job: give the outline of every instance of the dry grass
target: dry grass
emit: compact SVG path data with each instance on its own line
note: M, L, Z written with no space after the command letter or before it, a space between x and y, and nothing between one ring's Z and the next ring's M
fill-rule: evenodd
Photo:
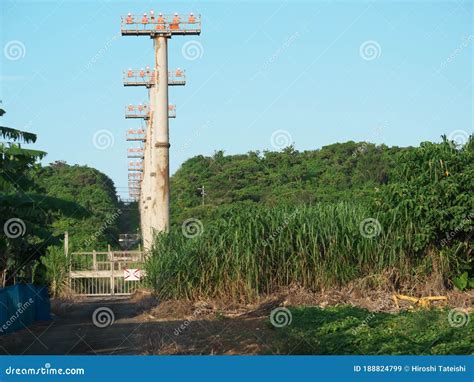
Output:
M75 303L83 301L84 297L73 293L68 289L63 291L59 297L55 298L51 298L51 311L54 315L59 316L64 316Z
M344 287L327 289L317 292L309 291L303 288L294 286L270 295L261 296L253 303L237 303L222 299L214 299L193 301L187 300L171 300L160 302L153 298L154 303L144 311L144 316L151 320L190 319L213 319L217 317L232 318L268 317L271 311L279 306L318 306L322 308L340 305L349 305L375 312L397 312L401 310L410 308L410 304L402 301L398 309L394 303L392 297L395 291L388 287L373 289L367 288L367 280L356 280ZM470 311L474 310L474 292L448 291L442 295L447 296L447 302L433 302L432 307L445 306L466 309ZM410 293L405 294L415 297L426 297L438 294Z

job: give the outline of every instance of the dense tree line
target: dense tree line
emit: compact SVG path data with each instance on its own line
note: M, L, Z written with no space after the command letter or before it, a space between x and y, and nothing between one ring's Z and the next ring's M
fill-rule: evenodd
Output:
M93 168L77 165L71 166L63 162L59 161L47 166L39 168L35 173L38 187L44 194L76 203L88 212L88 217L74 216L66 216L61 211L51 214L51 227L55 235L60 235L67 231L70 235L70 249L77 250L105 249L108 244L116 244L119 232L119 225L122 208L117 198L115 187L112 180L104 174Z
M197 156L186 161L172 178L171 185L173 221L178 223L187 217L196 215L205 216L217 206L242 202L258 203L273 207L280 204L292 204L347 201L367 201L379 187L388 182L390 169L393 165L395 156L403 149L396 147L379 146L365 142L336 143L317 150L299 152L290 146L281 152L250 152L244 155L226 155L220 150L211 157ZM205 186L204 207L201 192L198 188Z
M226 155L220 150L210 157L197 156L186 161L171 178L172 233L176 230L180 236L182 222L189 218L200 219L206 227L227 227L226 232L235 229L227 222L247 214L263 236L259 240L265 244L281 224L287 226L286 215L302 206L308 209L307 219L336 211L342 211L356 222L366 211L372 216L379 216L381 229L403 229L400 238L391 237L391 255L385 259L386 264L394 264L400 250L406 259L427 268L438 271L460 289L474 286L474 275L472 255L472 225L474 202L472 192L474 188L473 147L472 137L464 146L458 146L444 137L441 143L424 142L418 147L399 148L362 142L338 143L314 150L300 152L291 146L279 152L251 152L241 155ZM3 284L29 277L48 246L60 247L64 232L70 232L70 250L89 250L103 248L109 243L118 248L117 237L119 233L137 233L139 224L137 202L126 206L118 200L112 180L97 170L86 166L71 165L58 161L43 167L38 163L47 153L23 147L36 141L35 134L0 126L0 134L4 140L0 145L0 223L3 229L0 239L0 268ZM175 258L180 240L173 234L161 250ZM265 230L267 216L274 217L275 226ZM303 235L294 242L290 234L287 242L304 246ZM292 222L297 233L302 223L296 217ZM346 241L345 227L336 233ZM210 236L208 244L213 249L215 236ZM242 232L246 232L245 219L241 220ZM307 224L316 233L322 228ZM265 222L258 223L257 211ZM282 248L276 247L273 252L277 253ZM196 261L204 255L197 253Z
M420 146L401 149L354 142L331 145L315 151L299 152L289 148L280 153L250 153L246 155L225 156L219 151L212 157L199 156L186 162L173 178L174 216L170 234L158 236L147 266L148 284L163 298L192 298L213 297L251 300L261 294L271 293L296 285L311 290L342 285L357 278L381 279L384 286L403 291L438 294L454 286L461 290L474 287L473 235L474 201L474 145L472 137L462 146L443 137L440 143L423 142ZM207 191L203 204L197 188L203 186Z
M4 285L22 280L31 280L33 272L38 270L39 260L45 253L48 246L61 247L64 231L70 232L70 244L71 250L91 249L111 243L116 243L116 237L119 231L121 205L118 201L113 183L110 178L96 170L85 166L70 166L61 161L42 168L38 161L46 156L45 152L25 147L25 144L32 144L36 142L36 134L0 125L0 136L4 139L0 144L0 225L2 229L0 237L0 285ZM6 112L0 108L0 117Z

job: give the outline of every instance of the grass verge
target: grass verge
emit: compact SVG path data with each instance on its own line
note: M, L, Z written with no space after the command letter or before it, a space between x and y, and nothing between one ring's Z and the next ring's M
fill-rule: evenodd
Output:
M410 311L395 314L371 312L367 310L346 305L330 307L324 309L317 307L298 307L290 308L291 316L291 323L287 326L275 329L278 333L276 344L276 352L283 354L351 355L461 355L474 354L474 324L467 313L460 310L438 309Z

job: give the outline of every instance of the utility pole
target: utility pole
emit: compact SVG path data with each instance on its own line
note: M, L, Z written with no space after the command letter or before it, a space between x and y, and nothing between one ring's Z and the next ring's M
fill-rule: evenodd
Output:
M198 187L198 189L200 192L202 199L202 206L204 206L205 202L205 196L207 195L205 191L205 187L203 184L202 187Z
M199 15L189 14L184 16L159 14L157 18L152 10L149 15L140 16L128 14L122 18L121 31L122 36L148 36L153 40L154 48L154 63L153 70L147 69L134 70L130 69L124 73L124 86L146 86L149 90L149 105L129 105L126 109L126 118L142 118L147 122L146 132L142 133L143 151L142 176L138 191L135 184L130 188L131 196L137 198L139 202L142 235L144 248L149 249L153 245L154 232L167 232L170 224L169 207L170 202L169 175L169 118L175 118L175 107L168 102L168 86L185 85L184 72L180 69L168 72L168 40L175 35L199 35L201 31L201 19Z
M64 234L64 251L65 257L68 257L69 251L69 236L68 231L65 231Z

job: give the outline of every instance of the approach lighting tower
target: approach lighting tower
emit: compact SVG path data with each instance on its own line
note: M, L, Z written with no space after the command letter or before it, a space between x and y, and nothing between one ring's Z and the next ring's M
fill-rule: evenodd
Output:
M152 11L148 14L123 16L121 23L121 35L126 36L148 36L153 40L154 48L154 69L145 68L138 71L130 69L124 73L124 86L146 86L149 90L149 105L147 110L126 110L127 118L144 118L147 122L147 129L144 140L143 169L139 201L142 233L144 247L148 249L152 246L154 232L166 232L169 228L169 200L170 196L169 183L169 119L175 116L175 107L168 104L168 85L185 85L184 72L179 69L169 72L168 67L168 41L171 37L181 35L201 35L201 16L192 14L180 15L176 14L170 15L156 14Z

